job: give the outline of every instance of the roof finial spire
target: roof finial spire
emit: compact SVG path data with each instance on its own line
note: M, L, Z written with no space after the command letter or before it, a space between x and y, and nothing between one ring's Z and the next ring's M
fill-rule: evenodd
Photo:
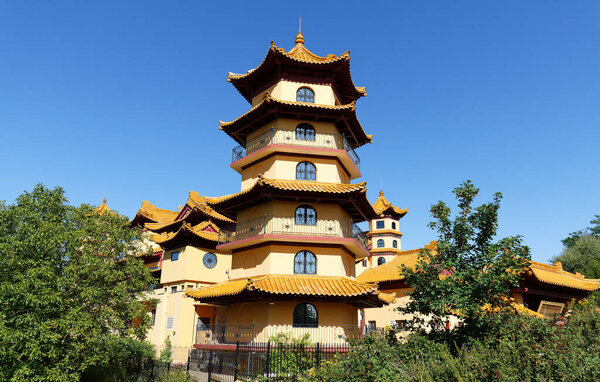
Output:
M304 44L304 38L301 32L301 15L299 18L299 31L296 37L295 42L297 44Z

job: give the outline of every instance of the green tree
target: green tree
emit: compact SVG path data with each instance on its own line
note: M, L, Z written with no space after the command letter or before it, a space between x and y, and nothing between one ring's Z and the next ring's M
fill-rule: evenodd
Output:
M85 370L106 364L126 339L143 338L150 322L143 301L144 292L154 282L151 274L135 256L140 250L139 231L129 227L127 218L113 213L96 214L91 206L74 207L69 205L62 188L48 189L39 184L32 192L24 192L12 206L0 201L0 380L25 381L77 381Z
M553 261L560 261L562 264L564 269L570 272L578 272L590 278L600 278L600 237L589 234L578 238L568 247L563 250L562 254L553 258Z
M405 267L400 270L413 290L410 294L412 300L404 307L399 309L405 313L416 314L417 323L424 324L426 316L431 328L443 328L447 316L458 315L464 321L466 332L476 333L485 321L486 314L485 305L493 308L506 306L510 288L519 284L521 272L530 265L530 252L528 247L524 246L519 236L509 237L493 242L498 226L498 212L502 195L496 192L492 202L473 207L473 202L479 191L469 180L453 190L458 201L459 213L452 219L450 208L442 200L431 207L431 213L434 220L429 224L430 228L437 230L439 236L436 249L431 250L425 249L421 251L415 270Z
M579 238L589 236L600 237L600 215L595 215L595 218L590 221L591 226L584 229L580 230L570 233L568 237L562 240L562 242L567 248L571 248Z

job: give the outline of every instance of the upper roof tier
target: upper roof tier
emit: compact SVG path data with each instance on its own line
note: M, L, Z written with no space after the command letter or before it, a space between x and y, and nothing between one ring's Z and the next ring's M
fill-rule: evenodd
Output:
M219 129L223 130L241 145L245 145L248 134L262 127L267 123L278 118L289 118L333 123L344 136L353 149L368 143L372 143L372 136L365 133L356 115L356 108L354 102L344 105L325 105L292 101L284 101L273 98L270 94L266 94L263 100L249 111L233 121L229 122L220 122Z
M379 197L373 205L373 207L378 214L382 216L391 216L397 219L401 218L408 213L408 209L402 209L398 207L394 206L386 199L382 190L380 190Z
M307 77L311 81L326 82L331 82L335 92L341 103L350 103L366 95L366 88L354 86L350 71L350 55L348 51L337 56L332 54L323 57L310 52L304 45L304 37L299 32L295 40L295 46L288 52L278 47L272 42L265 58L260 65L244 74L229 73L228 79L248 101L252 103L252 98L276 82L282 79L295 80L297 81Z

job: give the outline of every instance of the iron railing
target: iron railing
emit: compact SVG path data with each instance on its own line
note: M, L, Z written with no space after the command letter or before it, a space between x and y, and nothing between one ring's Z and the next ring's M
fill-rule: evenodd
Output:
M243 344L254 343L266 343L277 335L284 334L287 339L303 339L311 343L317 343L333 345L347 343L347 339L358 339L371 332L380 332L384 329L376 328L361 328L355 325L315 326L317 327L295 327L291 325L277 325L262 323L239 323L235 324L220 324L206 325L201 328L197 328L195 340L195 344L234 344L238 342Z
M355 165L360 169L360 160L354 149L350 145L344 136L340 134L328 134L318 133L314 134L314 140L297 139L295 130L285 130L272 128L247 141L245 146L240 145L232 149L232 163L254 152L271 144L277 144L298 146L305 147L323 148L345 150L348 154Z
M300 224L295 224L295 217L277 217L265 215L247 221L239 222L233 226L221 229L218 238L218 243L222 244L234 241L253 237L264 234L270 234L300 236L333 237L351 238L356 240L360 246L368 250L368 240L366 234L354 223L350 220L317 219L314 225Z

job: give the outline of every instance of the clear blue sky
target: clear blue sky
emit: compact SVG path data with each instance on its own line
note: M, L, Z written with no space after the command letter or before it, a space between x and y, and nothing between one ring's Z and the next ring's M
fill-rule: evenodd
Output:
M494 191L504 193L499 235L522 234L537 260L545 261L562 250L560 240L572 231L586 226L595 213L600 213L598 164L600 157L600 1L495 1L297 2L105 1L5 1L0 2L0 142L1 180L0 199L12 202L17 195L39 183L64 186L72 203L100 203L106 196L110 207L132 217L144 199L170 210L185 202L190 189L210 196L238 192L241 177L229 167L234 141L216 128L219 120L231 121L249 109L249 105L226 80L227 72L244 72L260 64L272 40L288 50L292 47L300 15L307 47L317 54L350 52L354 83L367 87L368 96L358 101L358 115L367 133L373 134L375 143L358 150L371 201L376 198L381 184L391 202L411 210L401 223L404 249L416 248L437 237L427 227L430 205L439 200L452 201L451 189L467 178L482 189L480 201L489 201Z

